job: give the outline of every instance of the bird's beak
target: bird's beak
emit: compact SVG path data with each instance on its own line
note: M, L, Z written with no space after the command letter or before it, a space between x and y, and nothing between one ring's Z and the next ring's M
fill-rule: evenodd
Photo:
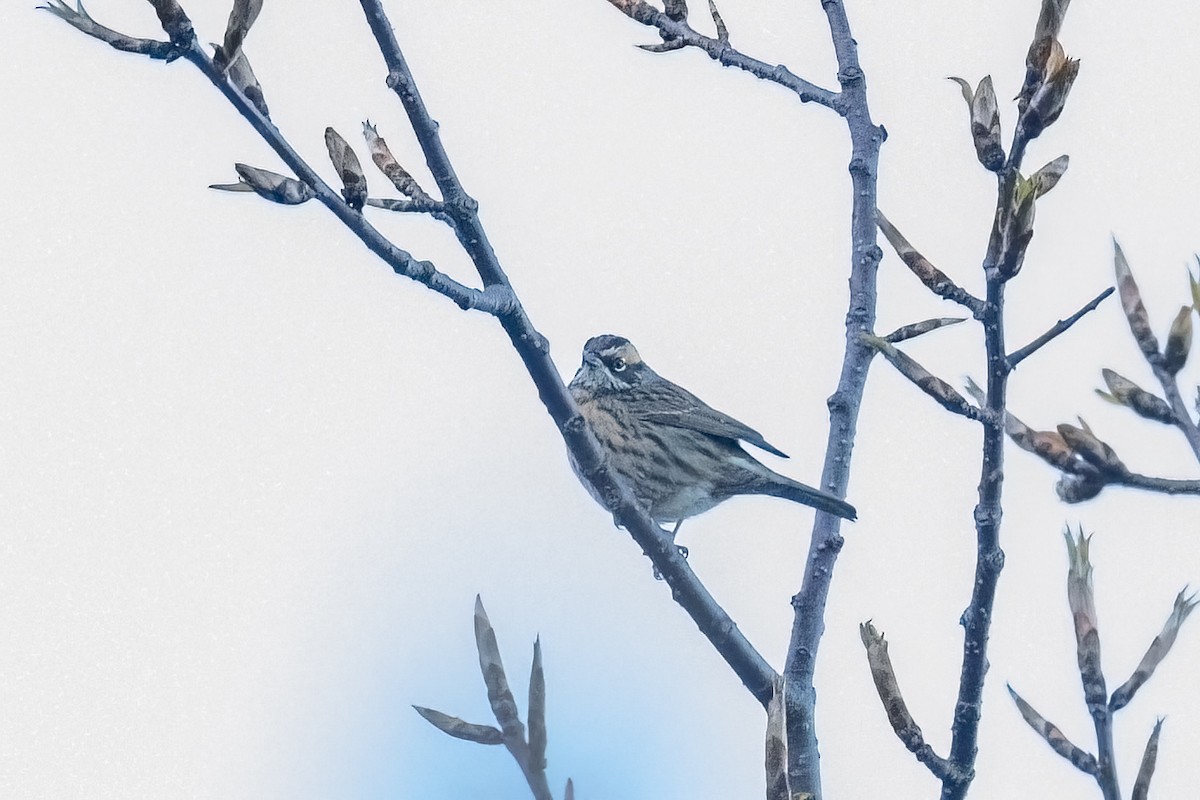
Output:
M599 356L593 353L584 353L582 361L581 368L592 367L597 367L601 366L601 360Z

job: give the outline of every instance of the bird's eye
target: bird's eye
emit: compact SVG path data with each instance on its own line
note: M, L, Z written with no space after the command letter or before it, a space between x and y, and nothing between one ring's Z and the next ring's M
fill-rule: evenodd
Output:
M621 372L625 370L627 365L625 359L618 357L613 360L612 365L612 369L616 372Z

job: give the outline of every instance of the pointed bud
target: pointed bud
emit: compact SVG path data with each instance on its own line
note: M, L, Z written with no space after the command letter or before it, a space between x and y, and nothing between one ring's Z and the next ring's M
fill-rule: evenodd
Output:
M953 76L947 78L958 84L968 109L970 120L970 129L978 160L989 171L998 172L1004 164L1005 155L1001 142L1001 133L998 106L990 74L982 79L974 91L966 80Z
M1024 84L1018 97L1019 103L1019 111L1024 114L1029 100L1046 78L1046 65L1049 53L1061 30L1063 20L1070 0L1043 0L1031 45L1027 53L1026 62L1027 69Z
M718 41L728 44L729 40L729 33L726 24L718 10L714 0L708 0L709 11L715 26Z
M1135 383L1112 370L1105 368L1101 372L1110 394L1096 389L1097 394L1108 401L1125 406L1144 418L1167 424L1176 424L1174 412L1166 401L1143 389Z
M233 4L227 23L223 44L214 60L214 64L223 71L227 70L240 54L243 42L247 33L256 20L261 10L263 0L234 0Z
M886 639L869 621L860 625L860 637L867 651L867 656L873 680L889 721L895 733L910 751L915 752L925 744L922 731L911 715L902 696L889 654Z
M877 225L897 254L914 275L929 289L938 296L947 298L963 291L952 280L915 249L882 212L877 209Z
M981 80L970 103L971 121L971 132L978 159L983 166L990 171L997 172L1002 168L1005 161L1005 155L1001 141L1001 129L997 101L990 74Z
M1069 741L1058 727L1044 718L1008 684L1007 689L1023 718L1032 729L1039 734L1055 752L1072 763L1075 767L1088 774L1095 775L1099 773L1099 767L1095 757Z
M495 633L478 594L475 602L474 623L475 635L480 667L487 691L487 696L495 717L507 738L524 740L524 727L519 718L514 697L510 689L501 658Z
M1035 198L1041 197L1050 191L1059 181L1067 169L1069 162L1069 156L1064 154L1045 165L1032 175L1029 180L1032 186Z
M262 88L256 77L244 52L240 50L232 63L226 63L223 46L209 43L214 49L214 64L225 63L224 68L227 72L228 81L251 102L262 116L269 118L269 109L266 103Z
M358 159L350 145L331 127L325 129L325 140L331 161L343 184L342 194L347 204L355 210L361 210L367 199L367 186L365 176Z
M545 713L546 691L540 637L535 639L529 689L527 720L528 724L528 740L530 764L535 770L544 770L546 766L547 731Z
M496 745L504 743L501 731L493 726L469 723L459 718L451 716L435 710L414 705L413 708L425 719L441 731L453 737L485 745Z
M1145 747L1142 759L1131 796L1132 800L1147 800L1149 787L1156 765L1161 730L1164 719L1158 718Z
M1175 598L1172 611L1162 630L1155 638L1130 678L1113 693L1110 703L1111 710L1115 711L1129 704L1140 687L1146 683L1174 645L1180 628L1198 603L1195 594L1186 595L1187 586Z
M949 384L931 373L913 359L880 337L862 335L863 340L878 351L903 375L928 395L949 411L974 419L979 418L979 409L971 404Z
M1118 290L1124 311L1134 339L1145 356L1151 359L1158 357L1159 346L1150 324L1147 312L1141 298L1139 289L1120 245L1114 240L1114 266Z
M1183 306L1180 310L1172 323L1164 349L1162 365L1168 374L1175 375L1185 364L1189 354L1193 336L1192 306Z
M379 136L375 127L367 120L363 127L363 134L373 161L380 170L402 194L419 202L432 202L432 198L424 191L410 173L395 159L383 137Z
M209 187L218 190L239 192L252 191L260 196L273 202L289 205L296 205L305 202L315 196L313 189L303 182L277 173L243 164L238 162L235 167L240 179L238 184L214 184Z
M1094 600L1093 571L1089 556L1090 538L1079 531L1076 539L1068 528L1064 533L1068 549L1069 565L1067 584L1068 602L1072 612L1077 643L1077 659L1084 690L1085 700L1092 715L1107 712L1107 694L1100 662L1101 655L1098 622Z
M947 326L964 322L967 318L934 318L902 326L884 337L885 341L893 344L913 338Z

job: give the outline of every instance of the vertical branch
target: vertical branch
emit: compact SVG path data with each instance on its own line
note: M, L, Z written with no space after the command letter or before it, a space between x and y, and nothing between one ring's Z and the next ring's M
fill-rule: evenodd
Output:
M861 335L872 331L875 319L877 269L882 253L876 242L876 197L878 156L886 132L871 121L865 81L842 0L827 0L823 3L837 57L841 92L834 107L846 119L853 149L849 166L852 188L850 299L846 320L846 348L837 388L828 401L830 423L821 487L841 497L846 495L858 415L873 351ZM817 652L824 629L825 608L836 560L844 541L840 535L840 520L830 514L817 513L800 590L792 599L794 618L784 675L785 680L789 774L792 791L821 798L818 743L815 728L816 694L813 683Z
M965 796L974 770L984 682L988 666L987 650L992 612L999 575L1004 563L1004 555L999 542L1002 511L1004 420L1008 372L1005 356L1004 316L1004 281L989 272L983 322L988 372L984 416L981 473L974 515L977 539L977 558L970 604L962 616L964 639L959 691L954 713L950 759L957 769L951 780L943 781L942 800L957 800Z

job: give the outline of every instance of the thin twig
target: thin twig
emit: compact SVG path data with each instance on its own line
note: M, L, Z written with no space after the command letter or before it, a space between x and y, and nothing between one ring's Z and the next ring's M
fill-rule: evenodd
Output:
M815 102L842 112L839 94L824 88L797 76L782 65L771 65L748 56L733 48L726 39L721 39L719 28L717 38L709 37L697 32L684 21L673 20L666 13L655 8L642 0L608 0L611 4L633 19L643 24L657 29L664 42L680 42L685 46L698 48L723 65L738 68L764 80L776 83L794 92L802 102Z
M1111 479L1109 483L1171 495L1200 495L1200 480L1184 480L1153 477L1130 472L1126 472L1121 476Z
M1115 288L1110 286L1103 291L1078 311L1066 319L1060 320L1046 332L1025 346L1009 355L1007 359L1009 371L1013 370L1022 361L1071 327L1084 316L1094 310L1102 302L1114 292Z

